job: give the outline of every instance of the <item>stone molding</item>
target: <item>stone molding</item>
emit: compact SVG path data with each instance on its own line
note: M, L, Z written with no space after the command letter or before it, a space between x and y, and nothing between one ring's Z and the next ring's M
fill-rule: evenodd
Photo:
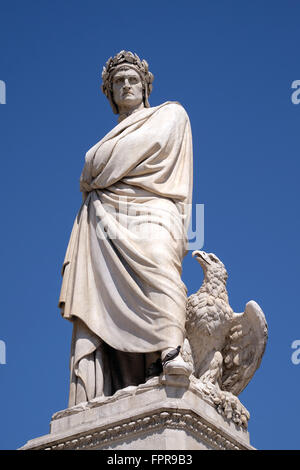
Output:
M133 451L139 438L143 440L139 445L148 450L156 450L153 443L153 437L161 436L169 450L170 434L185 432L183 442L178 442L178 449L205 448L220 450L235 450L254 449L249 443L249 436L247 431L234 425L232 421L225 420L211 404L201 398L192 385L185 377L170 377L156 378L137 387L129 387L116 393L113 397L100 397L90 402L86 402L56 413L52 417L50 434L29 441L21 450L48 450L121 449L124 444L129 445Z
M178 410L162 409L151 415L146 415L138 416L133 420L129 420L104 428L100 428L91 432L82 433L77 436L73 436L72 439L60 440L47 447L43 446L44 450L80 450L93 447L107 449L111 443L115 443L122 440L135 438L151 432L156 432L163 428L181 429L191 434L196 438L206 443L212 448L218 450L241 450L251 448L235 441L215 427L204 422L204 420L189 410Z

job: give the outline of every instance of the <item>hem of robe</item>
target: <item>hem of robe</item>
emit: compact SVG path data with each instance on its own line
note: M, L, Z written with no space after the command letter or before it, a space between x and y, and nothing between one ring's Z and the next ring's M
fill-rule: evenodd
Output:
M96 397L105 396L112 396L116 391L129 386L136 386L146 381L147 359L148 356L148 367L152 360L155 361L158 356L155 356L150 353L128 353L115 350L95 336L80 319L76 319L73 324L73 329L70 360L70 384L68 408L74 406L80 403L89 401Z

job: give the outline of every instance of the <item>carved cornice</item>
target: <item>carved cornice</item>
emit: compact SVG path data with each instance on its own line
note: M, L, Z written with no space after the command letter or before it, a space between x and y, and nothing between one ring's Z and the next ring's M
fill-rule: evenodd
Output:
M197 386L197 380L192 377L163 375L151 379L147 382L136 387L132 386L117 392L113 397L99 397L88 402L84 402L56 413L52 417L50 434L31 440L21 449L42 450L122 449L123 444L131 449L143 447L149 449L149 444L155 442L155 436L161 437L167 446L171 431L181 431L178 435L179 441L183 430L186 434L186 443L204 448L220 450L233 450L254 449L249 443L249 436L245 429L232 421L225 418L221 412L213 404Z
M100 449L107 449L113 444L146 436L162 429L174 429L183 430L205 444L212 449L225 450L242 450L249 447L242 444L231 438L226 433L210 424L190 410L178 410L162 409L150 415L149 414L137 416L133 419L127 419L105 427L102 426L67 438L54 441L51 445L45 444L35 448L38 450L79 450L95 448Z

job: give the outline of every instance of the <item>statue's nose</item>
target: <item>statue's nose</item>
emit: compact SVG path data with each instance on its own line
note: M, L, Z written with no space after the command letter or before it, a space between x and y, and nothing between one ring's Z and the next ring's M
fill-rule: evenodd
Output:
M130 83L128 79L125 79L123 87L125 89L129 89L131 87Z

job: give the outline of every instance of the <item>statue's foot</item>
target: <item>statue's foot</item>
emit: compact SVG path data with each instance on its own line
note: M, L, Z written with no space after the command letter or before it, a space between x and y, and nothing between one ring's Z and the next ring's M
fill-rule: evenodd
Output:
M183 375L190 376L192 372L192 370L189 364L185 362L181 356L182 355L178 355L177 357L167 362L163 365L163 371L165 374L172 375Z

